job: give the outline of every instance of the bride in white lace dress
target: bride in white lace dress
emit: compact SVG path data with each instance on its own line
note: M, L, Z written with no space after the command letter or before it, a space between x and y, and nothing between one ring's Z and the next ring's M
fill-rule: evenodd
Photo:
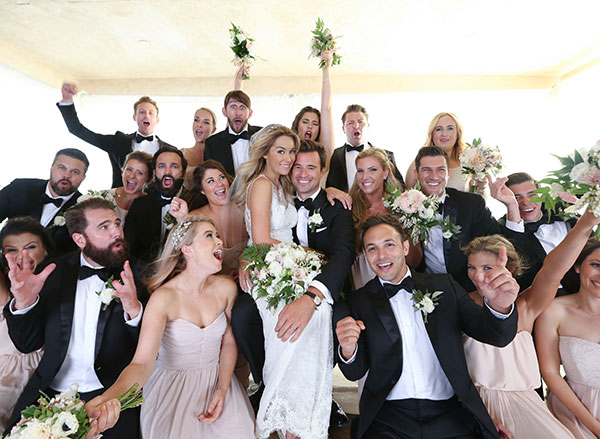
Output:
M327 439L331 400L332 338L330 305L326 303L321 304L296 342L282 342L275 331L279 314L286 304L281 301L275 312L268 310L266 300L254 297L262 319L265 339L265 361L263 376L265 386L256 420L256 437L262 439L277 431L280 437L308 439ZM292 201L294 190L288 175L292 168L299 143L299 139L295 133L283 126L267 126L258 136L251 148L249 160L238 171L239 189L232 197L235 202L245 205L246 228L250 237L249 244L274 244L280 242L293 243L292 229L296 224L296 210Z

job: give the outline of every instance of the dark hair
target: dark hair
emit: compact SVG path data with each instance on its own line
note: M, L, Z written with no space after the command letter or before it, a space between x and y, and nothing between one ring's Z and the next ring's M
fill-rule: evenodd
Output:
M318 120L319 118L319 124L321 119L321 115L319 110L315 108L310 106L305 106L307 107L302 108L299 113L295 116L293 123L292 122L291 128L294 132L298 133L298 130L299 124L304 115L304 114L309 112L317 114ZM319 135L316 140L318 140L320 136L320 128L319 130Z
M71 236L75 233L84 234L85 228L87 227L88 223L85 213L88 210L104 209L114 211L112 203L102 198L94 197L85 200L69 208L65 213L65 218L68 231Z
M251 99L247 94L240 90L232 90L225 95L224 102L224 108L226 108L230 100L233 99L243 104L249 108L247 109L251 109Z
M78 160L84 163L84 173L86 173L89 166L89 161L86 155L81 151L77 149L73 148L65 148L60 150L56 153L52 163L52 167L58 159L58 157L62 155L70 157Z
M579 255L574 265L579 267L583 263L586 258L597 249L600 248L600 241L595 238L590 238Z
M149 153L137 150L139 151L134 151L126 155L124 163L122 170L124 170L127 164L131 160L136 160L142 163L147 167L148 175L148 179L152 179L153 171L154 170L153 163L153 157Z
M327 160L325 148L322 144L311 140L301 140L299 150L298 148L298 153L302 153L317 152L319 156L319 160L321 168L321 170L325 169L326 165L326 160Z
M158 116L159 110L155 101L153 100L148 96L142 96L135 102L133 107L134 109L134 115L137 111L137 109L140 104L145 103L149 103L153 105L156 109L156 112Z
M388 225L394 228L400 235L403 243L408 237L408 234L399 222L398 218L390 214L381 214L377 213L368 217L361 223L360 228L360 247L364 249L364 237L367 231L372 228L381 225Z
M525 172L518 172L516 173L510 174L507 178L506 186L509 187L513 185L518 184L524 183L529 181L533 182L536 186L537 188L537 184L531 175Z
M47 229L42 226L39 222L31 217L16 217L8 220L5 225L0 231L0 247L2 247L5 239L7 236L18 235L26 233L30 233L40 238L42 244L44 248L49 255L52 255L54 250L54 244Z
M342 115L341 119L344 124L345 122L345 118L348 113L353 112L358 112L363 113L367 121L369 117L367 112L365 108L362 106L358 104L350 104L346 109Z
M215 169L224 174L230 186L233 181L233 177L228 173L220 162L210 159L201 163L196 167L194 169L192 176L191 187L182 194L182 196L188 204L189 211L190 211L208 204L208 200L206 196L200 192L203 190L203 180L206 172L210 169Z
M441 147L435 146L425 146L420 148L415 159L415 168L418 172L420 165L420 163L423 157L432 157L443 156L445 159L447 167L449 168L449 158L446 152Z
M159 156L164 153L175 153L180 157L184 175L187 168L187 161L184 156L183 152L177 148L170 146L161 146L158 150L154 155L152 159L152 169L156 171L156 164Z

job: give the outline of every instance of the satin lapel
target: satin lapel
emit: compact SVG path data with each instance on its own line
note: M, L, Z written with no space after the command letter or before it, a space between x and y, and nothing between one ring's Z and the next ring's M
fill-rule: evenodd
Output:
M61 323L60 328L61 352L60 356L61 360L65 358L69 344L73 323L74 307L77 284L79 265L79 251L68 260L61 280L60 289L60 319Z
M81 195L80 191L76 191L74 195L68 200L63 204L59 210L51 220L49 224L50 225L54 224L53 223L55 218L60 215L64 216L64 213L71 207L77 203L77 200ZM40 213L40 218L41 216L41 211Z
M295 226L292 228L293 238L294 243L299 244L299 240L297 234L297 226Z
M451 195L447 193L443 207L443 217L449 217L450 221L454 224L456 224L457 214L457 206L455 201ZM444 257L446 261L450 261L451 256L450 251L452 247L452 239L443 239ZM446 262L446 266L448 266L448 262Z
M116 306L117 308L117 301L111 302L106 310L104 310L104 304L100 308L96 334L95 343L94 360L97 358L102 342L103 335L107 321L113 311Z
M39 194L37 188L30 200L24 200L28 203L32 203L32 208L29 215L38 221L40 221L44 205L41 202L41 198L45 191L46 186L49 180L44 180L46 181L41 182L41 186L39 188Z
M326 203L328 203L327 196L325 190L321 189L321 190L313 202L313 208L312 212L309 212L309 218L318 208L320 211L320 213L323 218L324 213L323 211L326 206ZM308 228L307 232L308 240L308 246L314 249L320 247L315 244L316 233L309 228Z
M437 306L436 309L431 313L427 315L427 319L425 321L425 313L421 312L425 327L435 352L439 356L437 349ZM426 277L419 273L412 273L414 282L415 284L415 288L423 292L427 289L430 293L437 290L434 288L430 288L427 286Z
M373 290L369 291L369 297L375 309L376 313L393 343L394 344L400 341L400 334L398 326L389 301L384 292L383 287L379 286L374 292Z

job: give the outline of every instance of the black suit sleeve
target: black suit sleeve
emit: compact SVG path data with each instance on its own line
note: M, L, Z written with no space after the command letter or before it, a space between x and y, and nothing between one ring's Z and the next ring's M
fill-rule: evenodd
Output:
M15 180L1 190L0 191L0 222L7 218L11 216L11 212L12 200L14 200L15 194Z
M143 220L143 207L139 201L140 200L134 200L126 216L124 228L124 235L130 247L130 251L133 256L140 258L140 254L142 250L142 245L139 239L138 240L140 234L136 233L139 226L138 224L140 220ZM146 239L153 239L149 235ZM145 220L149 222L149 219Z
M398 168L398 167L395 161L395 157L393 152L385 150L388 156L388 157L394 168L394 175L398 181L399 181L403 188L405 188L405 183L402 175Z
M341 357L338 363L339 367L345 377L351 381L356 381L362 378L369 370L368 343L365 331L361 331L358 342L356 354L354 360L350 363L345 363ZM344 309L347 313L349 309L349 315L356 320L363 320L359 314L361 306L358 299L360 294L367 294L363 289L349 293L346 303L348 307L340 307L341 301L334 305L340 309ZM340 313L339 319L346 317ZM334 354L338 357L338 350Z
M218 161L217 157L215 155L214 149L216 145L215 142L215 135L208 137L205 142L204 159L204 161L210 160L214 160Z

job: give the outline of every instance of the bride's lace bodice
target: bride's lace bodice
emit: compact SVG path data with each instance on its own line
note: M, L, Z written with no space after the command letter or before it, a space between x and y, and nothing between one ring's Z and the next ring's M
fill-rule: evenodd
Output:
M292 228L296 225L297 219L297 212L293 204L287 202L281 184L277 190L271 181L272 189L272 193L270 219L270 234L271 238L285 243L292 243L293 239ZM246 228L249 236L248 245L253 244L251 225L251 218L250 211L246 202L245 211L245 218ZM256 180L260 178L266 179L270 182L268 178L261 174L248 186L248 192Z

